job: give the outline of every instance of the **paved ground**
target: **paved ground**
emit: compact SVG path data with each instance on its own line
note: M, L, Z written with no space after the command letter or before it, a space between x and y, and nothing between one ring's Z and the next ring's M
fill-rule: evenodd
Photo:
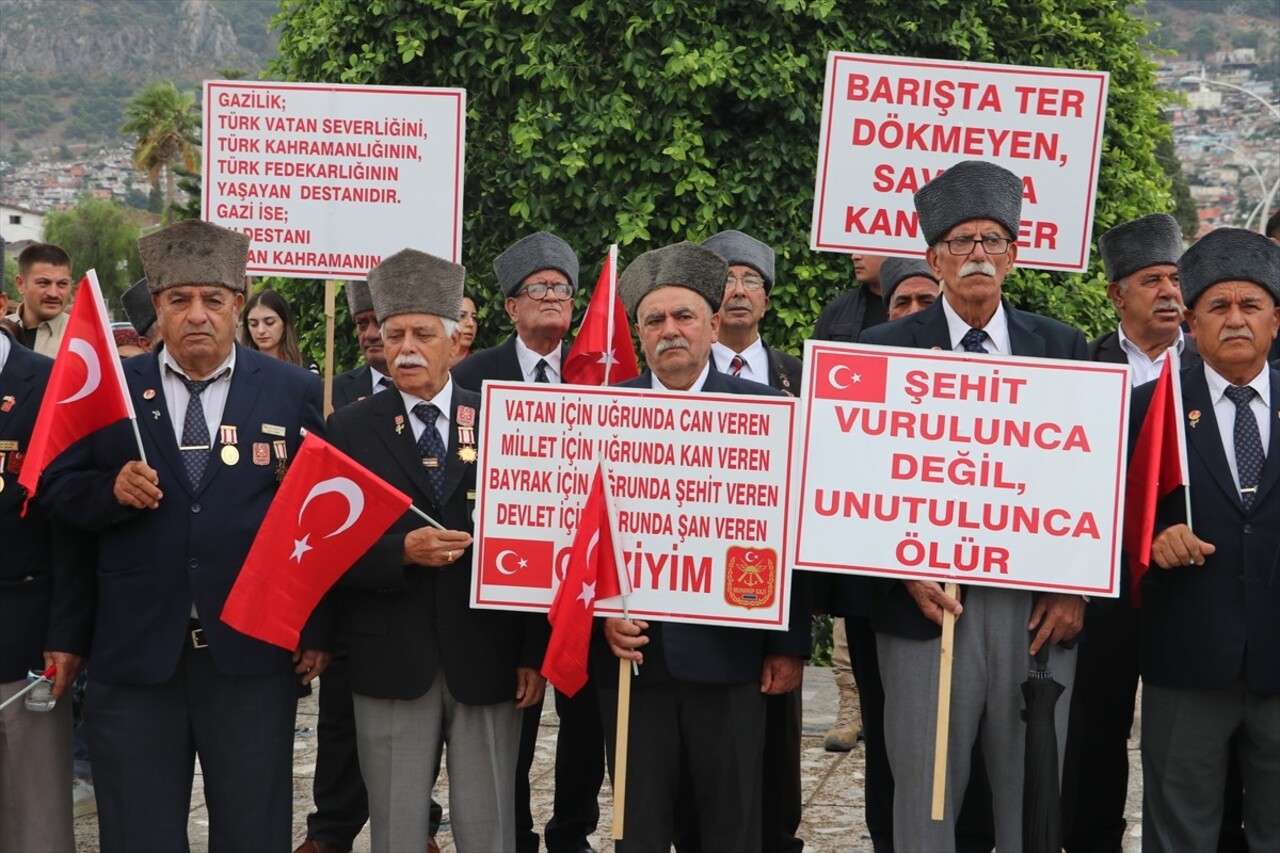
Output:
M802 759L804 810L799 834L813 853L872 850L863 817L863 785L864 753L860 747L849 753L826 753L822 747L823 733L834 721L839 698L829 669L807 668L804 683L804 731ZM305 818L311 807L311 783L315 754L316 695L299 702L295 754L294 839L299 842L305 837ZM558 723L551 700L546 702L533 773L533 808L536 826L542 826L550 816L553 781L554 744ZM1136 726L1130 745L1130 795L1125 812L1131 828L1125 840L1124 853L1139 853L1141 837L1141 778ZM189 828L193 851L207 850L207 814L199 781L197 777ZM607 783L600 797L602 815L599 830L591 841L598 852L611 853L611 793ZM76 821L77 850L86 853L97 850L97 820L91 816ZM438 839L444 853L455 850L446 827ZM368 828L356 841L355 851L369 851ZM436 799L447 804L447 794ZM442 773L441 785L448 785Z

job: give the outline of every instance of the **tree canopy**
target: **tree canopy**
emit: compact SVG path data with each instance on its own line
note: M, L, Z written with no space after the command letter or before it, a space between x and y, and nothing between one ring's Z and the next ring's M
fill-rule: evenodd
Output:
M124 320L118 297L134 282L143 277L137 244L139 229L133 220L129 209L111 200L82 196L73 209L49 213L44 220L44 239L65 249L71 257L73 278L77 283L88 269L95 269L106 302L114 311L118 319Z
M172 81L162 81L150 84L131 98L125 111L126 120L120 131L136 137L133 158L135 167L146 174L153 187L158 187L161 173L166 179L163 208L166 222L171 222L176 178L174 166L182 166L189 170L197 168L199 146L195 136L201 124L194 93L179 90Z
M464 251L470 287L480 298L480 343L492 343L509 330L490 265L502 249L533 230L550 229L576 246L582 265L584 290L589 290L609 243L620 243L623 264L645 250L682 239L700 240L724 228L741 228L776 247L779 271L763 333L772 344L797 352L823 305L853 282L848 259L808 249L825 57L830 50L1106 71L1112 73L1094 235L1135 216L1172 209L1168 180L1154 154L1167 135L1152 63L1141 51L1147 25L1130 13L1130 0L1030 0L976 4L962 0L709 0L697 4L674 0L571 2L537 0L284 0L279 16L281 56L269 72L273 78L317 82L464 87L468 92ZM1014 302L1096 332L1113 321L1095 251L1094 267L1083 276L1020 270L1005 285Z

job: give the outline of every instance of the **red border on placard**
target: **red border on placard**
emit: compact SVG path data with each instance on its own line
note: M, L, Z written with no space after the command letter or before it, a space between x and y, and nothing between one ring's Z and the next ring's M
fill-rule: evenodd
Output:
M899 579L917 578L936 581L959 581L995 587L1044 589L1075 593L1109 595L1117 590L1119 575L1118 542L1122 531L1123 509L1123 485L1127 447L1129 384L1122 381L1119 396L1120 401L1112 517L1111 560L1108 586L1093 586L1010 580L995 584L982 582L966 575L944 575L937 572L913 572L900 567L886 568L859 565L851 566L801 560L800 552L804 514L799 513L792 551L792 565L795 570L833 570L831 574ZM927 361L931 363L946 362L971 363L975 358L963 354L947 355L930 350L914 351L897 347L861 346L856 349L811 343L814 366L820 354L853 352ZM1121 373L1124 367L1104 363L1049 359L1025 359L1001 357L998 364L1056 372ZM802 405L814 400L819 371L806 365L806 396ZM806 417L802 440L803 459L809 458L812 418ZM808 466L802 466L797 498L802 500L808 491Z
M1050 77L1088 80L1099 88L1096 94L1097 106L1090 159L1086 216L1077 261L1073 264L1036 261L1032 268L1078 271L1088 253L1092 216L1097 194L1097 176L1101 153L1099 142L1104 126L1106 104L1104 95L1107 77L1105 72L1037 68L1026 66L1004 66L982 63L977 71L984 73ZM823 242L825 201L835 110L827 110L827 126L824 130L825 141L818 183L819 191L813 242L816 249L858 251L904 255L900 248L873 247L862 244L855 246L849 243ZM841 62L919 68L959 68L972 71L973 63L923 59L897 58L833 52L826 94L827 102L834 97L840 75L839 66ZM921 251L911 256L923 256L925 252Z
M464 93L453 89L421 87L373 86L338 84L319 84L267 81L217 80L204 82L204 114L206 122L214 115L213 100L217 89L248 89L346 93L407 95L452 98L455 102L455 148L453 178L453 196L456 201L453 206L450 261L461 264L461 216L465 134ZM307 267L253 265L245 266L248 274L309 278L364 277L368 271L326 269ZM202 152L202 176L211 176L210 159L213 155L211 141L205 138ZM213 222L210 216L210 193L202 191L201 217L206 221Z

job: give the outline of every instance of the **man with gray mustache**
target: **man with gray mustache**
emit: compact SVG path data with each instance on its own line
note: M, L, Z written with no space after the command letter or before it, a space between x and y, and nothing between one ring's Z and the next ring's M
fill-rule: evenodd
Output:
M1056 708L1059 757L1063 751L1077 650L1060 645L1074 639L1083 626L1085 603L1080 596L984 587L961 587L962 597L952 598L934 581L877 581L872 617L885 696L885 740L894 781L894 846L898 851L955 851L955 817L967 786L972 748L980 741L991 785L997 850L1019 850L1022 846L1022 801L1025 728L1020 685L1041 646L1049 647L1049 668L1066 689ZM1023 193L1023 179L998 165L982 161L966 161L953 165L919 190L914 198L929 265L944 284L941 298L925 310L862 332L860 343L1082 360L1088 355L1083 333L1055 320L1017 309L1002 298L1002 282L1015 264ZM941 622L944 609L957 615L944 820L933 821L930 814Z

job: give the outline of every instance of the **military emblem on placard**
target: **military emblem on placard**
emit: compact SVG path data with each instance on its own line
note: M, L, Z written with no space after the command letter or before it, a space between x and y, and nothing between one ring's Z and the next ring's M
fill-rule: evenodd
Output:
M724 591L725 601L731 605L752 609L774 606L777 593L778 559L776 550L747 546L730 546L726 553L725 587Z

